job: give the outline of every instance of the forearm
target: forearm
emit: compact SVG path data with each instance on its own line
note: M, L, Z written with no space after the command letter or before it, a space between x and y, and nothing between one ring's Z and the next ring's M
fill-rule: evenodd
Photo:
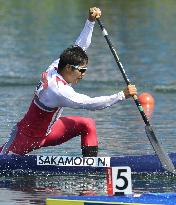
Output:
M112 95L108 96L104 96L92 98L85 103L82 108L89 110L99 110L104 109L113 105L125 99L124 93L123 92L119 92L119 93Z
M79 46L84 50L88 50L86 49L90 46L91 42L92 35L95 22L90 22L92 21L87 20L83 29L76 41L75 44L75 45Z
M80 109L95 110L99 110L104 109L113 105L114 104L118 103L120 101L124 100L125 98L123 91L116 94L108 96L104 96L96 97L92 98L86 95L81 94L77 93L74 93L76 94L70 96L66 95L61 97L59 100L60 106L65 107L76 108Z

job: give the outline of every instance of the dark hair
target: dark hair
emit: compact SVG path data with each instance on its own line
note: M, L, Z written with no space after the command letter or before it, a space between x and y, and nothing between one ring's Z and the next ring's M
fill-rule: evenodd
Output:
M73 47L72 47L65 49L61 55L60 54L60 59L58 65L58 69L61 70L68 64L73 65L82 65L86 64L87 66L88 62L88 57L84 50L80 47L79 46L75 46Z

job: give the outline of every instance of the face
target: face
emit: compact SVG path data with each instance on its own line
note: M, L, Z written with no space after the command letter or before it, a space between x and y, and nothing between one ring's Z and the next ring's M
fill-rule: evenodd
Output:
M87 68L86 66L88 65L75 66L69 65L67 66L69 66L67 78L68 79L67 82L72 84L76 84L85 76L85 72Z

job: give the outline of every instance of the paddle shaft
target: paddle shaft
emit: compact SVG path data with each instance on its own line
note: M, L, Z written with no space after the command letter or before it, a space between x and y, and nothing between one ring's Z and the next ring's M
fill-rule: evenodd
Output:
M146 126L145 127L146 133L149 140L151 144L161 163L165 169L172 173L176 174L176 171L174 166L172 162L167 154L160 144L155 134L145 113L142 106L139 101L137 95L134 95L133 98L138 109ZM116 51L111 42L108 36L108 34L106 30L101 22L99 18L98 17L97 21L107 42L112 53L119 68L125 81L127 85L130 85L131 83L123 67L122 63L121 63Z
M116 51L113 46L108 36L108 34L106 30L100 20L101 19L97 19L99 25L106 40L112 53L119 68L125 81L127 85L130 85L131 83L123 67L122 63L121 63ZM144 111L142 106L139 101L137 95L134 95L133 98L138 109L141 115L143 120L147 126L151 126L150 125L149 121Z

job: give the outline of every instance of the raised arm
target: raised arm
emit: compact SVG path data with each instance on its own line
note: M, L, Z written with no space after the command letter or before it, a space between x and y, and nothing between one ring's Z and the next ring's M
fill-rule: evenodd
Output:
M88 50L86 49L90 46L93 30L96 18L99 18L101 15L101 10L98 8L94 7L89 9L89 16L82 31L77 39L75 43L75 45L79 46L84 50Z

